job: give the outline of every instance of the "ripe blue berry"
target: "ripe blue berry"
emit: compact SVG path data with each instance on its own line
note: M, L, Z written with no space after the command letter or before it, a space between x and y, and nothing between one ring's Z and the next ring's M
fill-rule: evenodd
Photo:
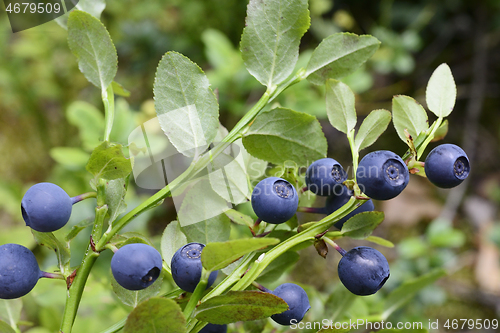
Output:
M0 247L0 299L12 299L22 297L32 290L42 275L35 257L29 249L21 245L15 244L6 244L1 246Z
M202 271L201 253L205 245L200 243L190 243L178 249L172 258L171 265L172 276L175 282L183 291L194 292L195 289L200 280ZM213 284L218 274L218 271L213 271L209 276L207 288Z
M277 287L272 293L274 295L283 299L288 305L289 309L280 314L276 314L271 316L272 319L279 324L284 325L290 325L301 321L307 312L310 308L309 300L306 292L299 286L295 284L291 283L286 283Z
M390 274L389 266L385 257L378 251L370 247L361 246L352 249L344 254L338 265L338 274L341 281L348 290L354 294L364 296L374 294L384 285Z
M378 200L387 200L395 197L400 194L407 185L409 181L409 172L407 166L398 155L390 151L381 150L370 153L363 157L359 164L356 174L357 182L363 192L370 198Z
M208 323L204 328L199 331L199 333L226 333L227 331L227 325L222 325L212 324Z
M281 178L275 177L268 177L257 184L254 189L252 194L251 201L254 212L263 221L274 224L279 224L285 222L294 216L297 210L299 198L295 188L287 181Z
M329 215L337 210L347 203L353 194L354 193L345 186L343 184L340 193L335 193L327 197L325 206L324 208L325 214ZM355 215L364 212L370 211L374 211L374 207L373 200L369 199L349 214L334 224L335 228L341 229L345 222Z
M68 221L70 217L72 209L72 200L62 188L52 183L39 183L32 186L25 194L21 203L22 215L26 225L39 232L51 232L62 228Z
M442 144L433 149L428 155L425 161L425 172L428 179L435 185L442 188L451 188L457 186L465 180L469 174L470 170L469 160L465 152L459 147L453 144Z
M323 158L312 163L308 168L306 172L305 179L307 187L311 192L321 196L327 196L333 194L336 190L347 178L347 174L339 163L335 160L331 158Z
M159 252L153 247L149 245L140 243L128 244L120 248L113 256L111 262L111 267L112 273L116 281L124 288L130 290L139 290L144 289L154 283L159 276L162 268L162 258Z

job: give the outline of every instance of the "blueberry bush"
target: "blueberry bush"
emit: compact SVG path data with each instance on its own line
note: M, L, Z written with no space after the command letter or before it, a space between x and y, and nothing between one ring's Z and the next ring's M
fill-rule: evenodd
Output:
M91 331L137 333L158 331L177 333L216 332L284 332L298 322L309 323L326 319L335 322L363 319L371 322L386 321L420 291L447 274L439 267L379 295L390 278L390 264L384 255L373 247L394 247L391 241L371 234L384 220L384 212L376 210L373 201L389 200L401 194L413 177L427 177L434 185L444 188L456 187L472 172L466 152L454 144L442 144L426 154L431 142L444 139L448 128L447 118L454 109L457 92L451 69L445 63L437 67L429 79L425 95L427 108L435 120L431 123L423 106L410 96L398 95L392 98L392 110L376 109L358 122L354 92L346 82L373 56L381 44L374 36L337 32L325 37L310 54L299 55L301 40L311 25L308 0L249 0L240 47L242 65L266 90L230 130L220 124L218 90L212 90L208 77L198 65L179 52L167 51L157 66L153 88L155 118L144 120L137 129L126 120L128 90L117 81L118 59L112 36L97 17L96 6L79 6L57 22L67 29L68 45L83 76L101 93L104 118L87 102L75 102L69 111L83 138L82 150L58 151L59 160L66 154L84 161L86 171L92 175L87 192L67 194L60 186L46 182L31 186L21 201L22 216L38 244L54 251L54 266L40 269L32 252L14 241L0 246L0 299L25 298L40 280L60 287L49 288L45 303L57 292L64 301L64 311L51 310L60 321L56 329L63 333L90 331L89 326L79 326L87 315L79 310L84 294L101 294L102 290L89 287L88 283L105 275L120 307L103 310L111 324ZM304 81L313 95L323 90L329 126L342 133L350 148L353 166L345 167L328 155L329 148L321 124L315 116L280 104L282 94ZM313 246L318 253L317 262L328 256L339 256L338 274L341 284L325 296L310 287L280 280L297 264L302 249ZM140 232L141 218L155 210L169 196L176 202L177 220L169 223L158 242L153 242ZM391 122L406 148L400 152L396 146L361 154L387 130ZM0 315L1 332L19 332L27 324L15 316ZM91 205L96 214L65 228L71 214L81 205ZM140 202L129 182L148 190L160 189ZM339 244L349 239L372 244L344 250ZM305 327L304 332L349 332L329 327ZM0 305L19 315L21 308L15 299ZM131 139L136 132L144 134L144 143ZM85 234L85 247L78 240ZM302 219L314 213L315 220ZM329 253L329 246L337 251Z

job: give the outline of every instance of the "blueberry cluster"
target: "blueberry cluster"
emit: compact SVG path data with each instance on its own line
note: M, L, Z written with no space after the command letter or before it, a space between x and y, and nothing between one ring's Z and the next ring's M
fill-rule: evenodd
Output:
M51 183L38 183L30 188L25 194L22 200L21 207L22 216L27 226L38 232L51 232L62 228L69 220L72 210L72 205L83 198L77 197L72 198L60 187ZM149 245L137 243L125 245L115 252L111 262L111 271L118 284L129 290L141 290L152 284L159 277L162 267L162 258L159 252ZM33 253L23 246L15 244L0 245L0 298L7 299L22 297L31 291L40 277L52 277L52 275L41 271Z
M51 232L62 228L68 221L70 217L74 200L60 187L51 183L39 183L32 186L25 194L21 203L21 212L26 225L35 230L41 232ZM15 244L5 244L0 246L0 299L10 299L22 297L31 291L35 286L41 277L46 277L47 273L41 271L34 255L29 249L21 245Z

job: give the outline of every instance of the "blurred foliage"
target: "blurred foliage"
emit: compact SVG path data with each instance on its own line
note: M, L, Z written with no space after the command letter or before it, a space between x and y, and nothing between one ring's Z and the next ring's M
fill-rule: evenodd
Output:
M498 90L500 83L499 53L500 31L500 2L495 0L396 1L392 0L365 1L357 0L310 0L311 30L304 36L298 67L307 62L312 50L322 38L340 30L373 35L382 41L381 47L365 67L343 80L357 93L357 109L361 118L373 109L390 108L392 95L400 94L411 95L424 104L425 85L433 70L444 61L451 66L458 88L458 102L449 121L450 129L445 141L462 144L466 151L474 154L471 178L465 198L477 196L497 207L500 202L500 120ZM0 166L0 243L7 243L12 239L35 250L42 268L56 267L52 252L36 246L31 233L24 226L19 208L22 195L35 182L50 181L62 186L71 196L89 191L90 176L84 167L90 152L98 143L103 116L99 92L86 81L67 45L65 30L54 22L12 35L6 15L2 10L0 14L0 155L4 157ZM118 82L131 92L130 98L117 98L117 117L112 139L125 144L132 129L155 116L152 100L153 79L158 62L166 51L173 50L183 53L204 69L219 98L222 124L230 129L265 89L245 71L238 44L243 27L247 2L239 0L148 0L108 1L101 18L116 45L119 59ZM475 260L468 260L471 253L477 257L481 245L470 215L459 214L453 221L415 217L410 226L381 225L376 232L397 243L396 250L383 250L391 262L391 277L380 294L351 300L350 315L367 315L377 310L378 300L403 282L442 266L453 273L440 283L427 287L407 306L393 314L391 321L418 321L427 322L428 318L499 318L500 288L490 291L481 289L481 275L471 273ZM97 332L123 318L129 311L110 291L109 254L99 259L85 293L74 332ZM323 304L332 292L338 292L339 284L331 281L339 257L332 253L324 261L310 248L301 252L301 258L295 269L268 287L272 287L290 278L305 284L313 307L307 318L321 318L322 312L315 312L315 304ZM24 299L23 319L37 328L24 327L28 333L56 332L64 304L64 285L44 280ZM276 103L326 119L323 87L311 87L304 81L285 92ZM138 218L132 230L148 232L156 245L165 226L176 214L171 201L167 200L162 206ZM350 159L347 139L324 121L324 129L329 145L329 154L348 167ZM402 155L405 149L394 130L388 130L371 150L388 148ZM83 203L75 206L70 222L61 235L73 225L93 215L93 203ZM72 264L77 265L88 238L88 231L80 234L72 244ZM500 247L500 220L496 212L486 239L497 246L497 261ZM135 207L148 192L130 185L127 200L129 207ZM433 201L442 206L448 192L432 190ZM244 232L245 228L234 228L232 238ZM249 205L242 205L241 210L252 215ZM237 324L233 329L245 332L243 324ZM312 269L305 271L299 267L306 262ZM165 290L172 288L172 282L166 279Z

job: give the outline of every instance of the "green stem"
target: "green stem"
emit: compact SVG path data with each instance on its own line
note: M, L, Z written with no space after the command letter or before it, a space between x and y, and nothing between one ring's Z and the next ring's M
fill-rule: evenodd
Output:
M254 281L271 262L287 251L295 246L307 241L315 239L317 235L323 232L329 228L336 222L346 216L356 208L356 206L361 200L352 197L347 203L335 212L314 224L314 225L279 244L257 259L252 267L248 269L256 253L254 252L247 254L237 268L220 283L201 299L201 303L212 297L220 295L230 289L236 291L245 289L254 282ZM198 322L195 318L190 318L187 324L187 332L195 332L199 329Z
M134 218L138 215L151 208L154 207L166 197L170 195L172 191L178 186L182 184L191 175L195 165L193 163L189 168L173 181L168 185L153 195L145 201L125 215L113 224L112 228L104 233L102 237L96 245L96 251L100 251L104 249L105 245L110 241L113 236L117 233L125 226Z
M316 236L331 227L335 222L348 215L351 211L355 209L356 205L360 200L353 197L347 203L334 213L324 218L309 228L293 236L282 242L270 250L257 260L251 268L230 290L243 290L249 286L271 262L277 258L282 254L297 245L310 240L314 240ZM210 293L206 295L202 301L206 299L220 294L226 291L227 285L222 285L220 284L213 289Z
M432 127L432 129L430 133L425 140L422 145L418 148L417 153L417 161L421 157L427 146L434 138L435 134L437 130L440 126L443 120L443 117L439 117L435 122Z
M183 312L184 315L186 319L190 318L193 312L207 287L209 275L210 272L206 271L203 267L201 276L200 281L194 291L190 298L190 299Z
M107 88L102 90L102 98L105 110L105 120L104 137L104 141L110 141L110 136L112 129L114 118L114 92L111 83Z
M343 256L345 255L346 251L342 248L336 243L331 239L327 237L322 237L323 240L334 248Z
M88 192L71 198L72 204L74 204L89 198L93 198L97 197L97 193L95 192Z
M420 135L416 138L414 143L415 147L417 150L417 156L413 156L411 149L408 149L402 158L405 162L406 161L411 158L414 158L419 159L425 150L427 146L434 138L435 133L439 128L444 118L441 117L436 120L426 132L425 140L421 141L421 135Z
M244 277L237 282L231 289L234 290L244 290L257 278L268 265L282 254L297 245L309 240L314 240L316 236L331 227L334 223L347 215L355 208L356 204L359 200L352 198L346 204L337 211L321 220L315 225L296 235L282 242L270 250L257 260L255 262L251 269L246 273Z
M72 328L78 309L85 285L93 265L100 254L94 251L94 237L99 237L102 232L102 228L108 209L108 205L104 205L101 207L96 207L96 215L92 232L88 247L81 265L77 270L76 275L73 282L69 288L67 297L60 331L63 333L71 333ZM98 201L99 203L102 199L98 197ZM98 193L100 193L99 186L98 187Z
M71 333L72 328L76 315L85 285L92 267L99 255L99 253L93 252L90 244L88 245L87 252L72 284L69 290L67 298L60 331L62 333Z
M353 178L355 182L356 180L356 172L358 167L359 153L357 148L355 144L355 140L354 135L355 131L353 128L347 135L347 136L352 154L353 170Z

